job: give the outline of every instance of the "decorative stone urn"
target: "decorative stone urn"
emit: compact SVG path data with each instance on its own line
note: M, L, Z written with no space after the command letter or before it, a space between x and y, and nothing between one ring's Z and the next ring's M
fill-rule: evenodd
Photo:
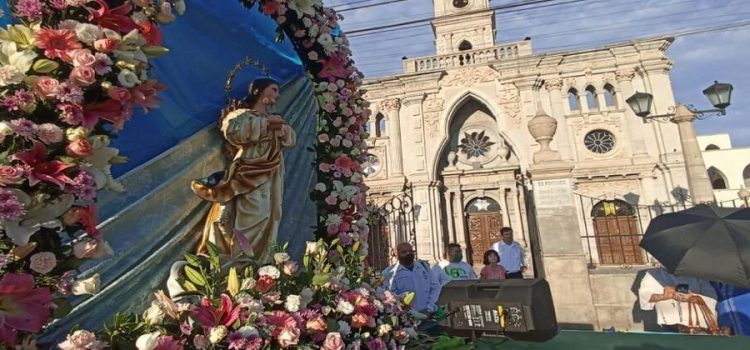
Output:
M540 103L536 114L528 123L528 129L533 138L540 144L540 150L534 154L534 162L537 163L541 161L553 161L561 159L559 152L551 150L550 145L557 128L557 121L546 113Z

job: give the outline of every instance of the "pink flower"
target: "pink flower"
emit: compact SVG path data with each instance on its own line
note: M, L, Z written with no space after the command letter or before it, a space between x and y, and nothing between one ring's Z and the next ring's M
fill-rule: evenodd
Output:
M51 77L47 76L43 76L37 80L33 87L34 93L41 99L46 99L55 97L58 93L59 81Z
M380 338L372 338L366 341L366 345L369 350L386 350L386 345L384 341Z
M350 158L346 155L342 154L335 160L335 164L339 169L344 170L356 170L360 167L358 163Z
M130 116L125 107L118 101L111 99L105 100L107 101L86 105L84 108L84 121L83 126L89 128L93 127L98 119L104 119L112 123L115 129L121 130L124 126L124 123L128 120Z
M54 124L50 123L40 124L38 128L37 135L39 140L48 145L53 143L57 143L63 141L63 132L61 128Z
M102 52L103 53L109 53L117 49L119 45L119 41L113 39L105 38L103 39L99 39L94 42L94 48L98 51Z
M306 329L310 332L322 332L326 331L327 327L327 323L326 322L322 317L318 316L307 321L306 324Z
M132 9L130 2L125 2L124 4L113 9L110 9L109 5L103 0L93 0L98 5L98 9L87 8L90 14L90 21L103 27L111 29L123 34L128 33L134 29L138 29L138 25L128 16Z
M91 51L87 49L80 49L72 52L71 55L73 65L76 67L92 66L96 60L95 56L91 54Z
M64 184L73 182L72 180L64 174L64 171L74 165L63 163L57 160L47 161L47 149L41 142L35 142L31 150L24 152L20 152L11 157L14 159L19 160L29 167L29 172L28 177L29 185L33 186L42 181L54 184L58 186L62 189Z
M323 61L323 65L322 69L319 74L318 78L327 78L330 82L334 82L338 78L346 78L347 74L345 67L346 61L339 52L329 57L327 60Z
M59 58L66 62L70 62L71 58L70 55L73 50L78 49L82 47L81 43L78 41L74 31L66 29L61 29L57 30L53 29L43 29L36 34L36 40L35 45L39 48L45 50L44 55L49 59Z
M122 103L128 103L131 99L132 97L129 90L125 88L116 86L111 88L107 91L108 96L113 99Z
M161 46L163 41L161 32L157 25L151 22L147 22L139 24L141 33L145 39L148 45Z
M48 319L50 312L50 306L52 299L49 289L43 288L34 289L34 278L28 274L6 273L0 283L0 305L3 305L3 311L0 315L0 338L6 346L13 348L16 342L17 331L38 332Z
M22 218L26 213L26 209L24 204L18 200L17 196L12 192L4 189L0 189L0 220L16 221Z
M157 340L157 344L155 350L180 350L184 349L184 340L174 339L172 335L161 335Z
M101 341L96 339L96 335L86 330L78 330L71 334L67 335L66 340L58 345L60 350L103 350L108 346L108 342Z
M43 5L40 0L18 0L15 6L15 10L18 15L22 17L26 17L30 21L36 21L42 18L43 11Z
M323 173L327 173L330 171L331 165L332 164L324 163L320 163L318 167L320 171L325 172Z
M337 199L335 196L331 194L325 198L325 202L330 205L334 205L337 203Z
M60 119L64 122L70 125L78 125L84 122L84 117L83 109L79 105L75 104L59 104L55 107L60 111Z
M89 86L96 82L96 73L94 69L90 66L81 66L79 67L75 67L73 68L69 77L72 82L82 87Z
M109 73L112 70L111 67L113 63L109 56L103 53L98 53L94 54L95 60L93 67L97 74L102 75Z
M47 274L53 270L56 265L56 258L53 252L40 252L35 254L30 257L30 268L34 271L41 274Z
M278 340L280 347L285 348L292 347L298 344L300 335L300 329L296 327L285 327L278 336Z
M143 108L144 112L148 112L148 108L158 108L161 102L155 97L159 91L164 90L166 86L154 80L148 80L130 90L132 97L131 101L135 104Z
M33 122L27 119L23 118L18 118L20 119L15 119L10 121L11 126L16 134L22 137L29 139L33 138L37 130L38 126Z
M335 105L329 102L330 103L326 103L323 108L326 112L330 113L334 112L336 108Z
M78 86L67 82L59 83L56 98L62 102L66 103L79 104L83 102L83 93L82 89Z
M295 319L289 314L283 311L277 310L267 317L268 324L274 326L272 334L273 337L278 337L283 329L290 328L298 328L297 323Z
M0 165L0 187L2 187L10 185L17 184L21 181L23 174L22 169L16 167L4 165Z
M297 263L297 262L289 260L285 262L282 269L284 273L290 276L297 272L297 271L299 267Z
M351 327L356 328L362 328L368 325L368 319L367 315L360 313L356 313L352 318L351 323Z
M96 181L92 174L85 170L81 170L77 176L73 180L72 186L72 190L76 197L82 202L87 204L93 202L96 197L96 189L97 191ZM86 140L84 139L79 139L77 141Z
M321 350L344 350L344 344L340 333L336 332L329 332L326 336Z
M329 137L328 134L319 134L318 136L318 140L320 143L324 143L329 141Z
M263 275L258 278L258 279L256 283L255 289L259 291L261 293L266 293L275 285L275 281L272 276L267 275Z
M66 146L65 150L68 155L72 157L86 157L92 154L93 149L91 144L85 139L77 139Z
M259 6L261 10L265 15L272 15L276 13L279 9L280 5L278 2L273 1L269 1Z
M200 307L192 312L193 318L199 322L205 328L214 327L219 325L230 326L238 319L241 308L239 304L233 308L231 298L225 294L221 295L220 305L218 308L214 307L210 300L206 298L202 298Z

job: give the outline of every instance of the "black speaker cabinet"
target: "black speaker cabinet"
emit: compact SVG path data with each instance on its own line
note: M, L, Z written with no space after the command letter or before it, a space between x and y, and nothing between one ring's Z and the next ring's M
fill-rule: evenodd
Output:
M463 281L452 281L443 287L437 304L444 308L448 316L441 324L449 334L474 338L483 336L504 335L514 340L541 341L549 340L559 332L549 285L545 279L509 279L484 281L475 280Z

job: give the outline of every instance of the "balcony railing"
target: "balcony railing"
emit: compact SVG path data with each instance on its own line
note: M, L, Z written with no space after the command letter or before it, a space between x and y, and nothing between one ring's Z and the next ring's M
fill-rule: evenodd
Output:
M530 41L522 41L513 43L485 48L464 51L448 54L409 59L403 61L404 72L408 73L432 71L484 63L507 59L511 59L526 56L530 56L532 53Z

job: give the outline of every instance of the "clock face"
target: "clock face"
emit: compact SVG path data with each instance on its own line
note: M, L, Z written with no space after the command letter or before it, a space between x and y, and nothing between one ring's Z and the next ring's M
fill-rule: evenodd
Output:
M470 0L453 0L453 6L457 8L461 8L467 5L469 1Z

